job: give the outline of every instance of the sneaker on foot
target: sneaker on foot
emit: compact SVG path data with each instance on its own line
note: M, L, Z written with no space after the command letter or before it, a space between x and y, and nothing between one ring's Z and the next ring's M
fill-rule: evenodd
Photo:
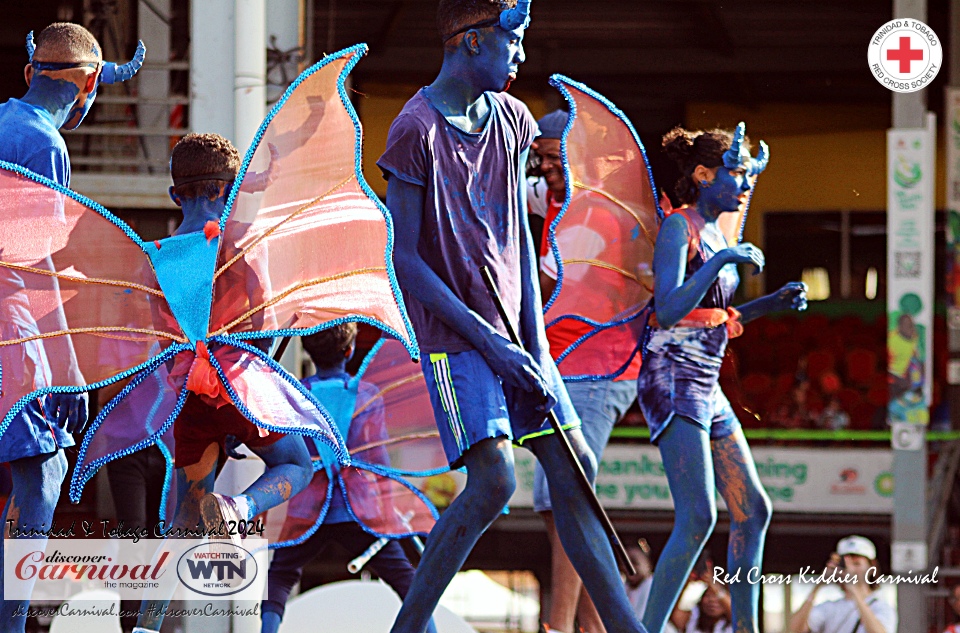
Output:
M200 514L205 528L208 532L220 529L221 524L224 535L217 538L229 538L236 546L240 546L245 535L245 517L241 517L235 502L232 497L215 493L209 493L200 499ZM232 528L233 534L229 533Z

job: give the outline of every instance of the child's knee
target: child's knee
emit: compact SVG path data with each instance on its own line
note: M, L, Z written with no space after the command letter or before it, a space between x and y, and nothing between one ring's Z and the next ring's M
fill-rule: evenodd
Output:
M468 472L468 484L476 494L474 501L493 514L500 512L513 495L516 488L513 455L507 441L488 440L472 447L466 457Z
M712 533L717 521L717 509L715 504L705 500L698 503L690 504L682 514L678 512L676 518L677 525L681 526L697 540L702 540L707 538Z
M585 474L589 481L594 482L596 478L598 465L596 457L592 451L584 444L577 452L577 457L582 467Z
M754 530L764 530L769 525L773 511L771 502L764 490L760 489L755 496L751 505L747 518L747 522L751 525Z

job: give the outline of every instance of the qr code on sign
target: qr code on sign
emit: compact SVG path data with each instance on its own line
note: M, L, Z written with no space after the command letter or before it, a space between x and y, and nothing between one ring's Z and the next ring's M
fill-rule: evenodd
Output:
M919 278L921 273L921 252L895 252L895 276L898 278Z

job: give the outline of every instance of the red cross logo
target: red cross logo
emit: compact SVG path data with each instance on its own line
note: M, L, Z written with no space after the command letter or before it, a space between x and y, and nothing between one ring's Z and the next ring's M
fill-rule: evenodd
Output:
M910 65L912 61L922 61L924 56L923 49L912 49L910 46L910 36L903 36L899 38L899 49L891 49L887 51L887 61L899 61L899 73L904 74L909 74L910 70Z

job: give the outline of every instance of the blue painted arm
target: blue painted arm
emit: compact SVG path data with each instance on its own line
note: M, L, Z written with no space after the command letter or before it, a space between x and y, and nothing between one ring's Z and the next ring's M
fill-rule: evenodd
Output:
M747 243L722 250L710 259L684 283L690 238L690 228L685 218L679 214L674 214L665 219L658 235L654 253L655 287L655 300L657 320L662 328L670 328L695 309L719 274L723 266L729 263L753 263L760 271L764 263L762 251L751 244Z
M745 323L773 312L791 310L803 311L807 308L806 285L802 282L789 282L775 292L747 303L738 308L741 314L740 322Z
M539 365L530 355L511 343L497 332L492 325L464 304L426 263L419 254L418 249L425 195L425 189L395 177L388 180L387 205L393 218L396 231L394 262L399 284L433 314L468 341L484 356L493 371L505 381L526 391L541 393L546 399L547 391L542 379Z

